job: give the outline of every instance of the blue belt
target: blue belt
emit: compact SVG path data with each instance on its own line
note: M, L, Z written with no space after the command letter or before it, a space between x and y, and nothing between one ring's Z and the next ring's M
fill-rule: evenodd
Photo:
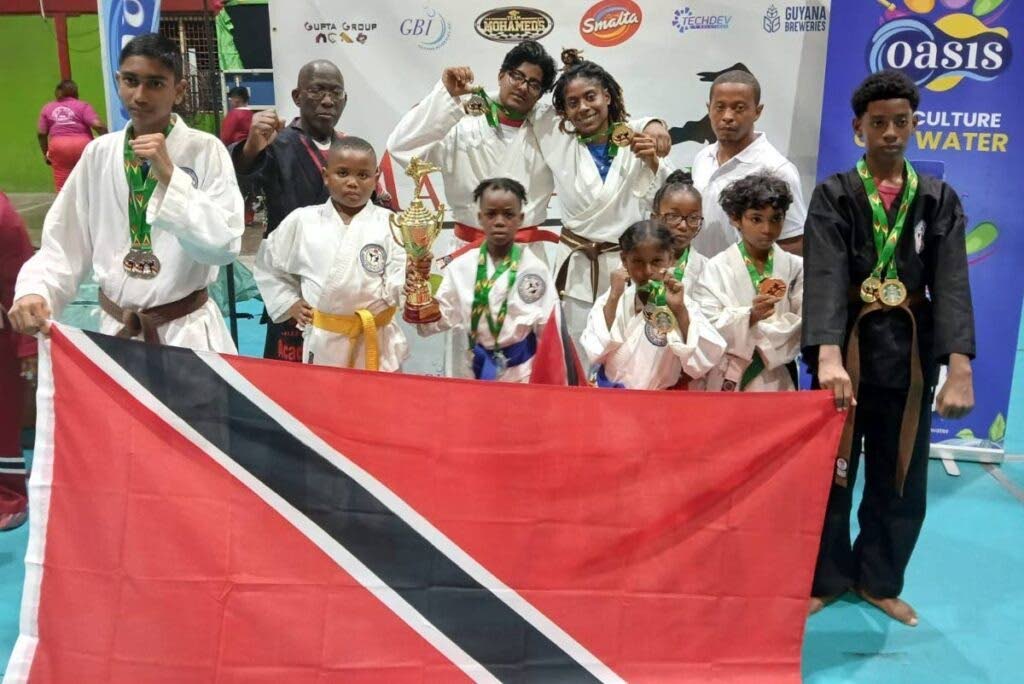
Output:
M624 384L618 382L614 382L609 379L606 374L604 365L599 365L597 369L595 380L598 387L605 388L625 388Z
M495 380L500 371L520 365L530 359L535 355L537 347L537 341L535 333L531 332L527 337L520 341L498 350L488 349L478 343L472 349L473 357L472 366L475 378L485 380Z

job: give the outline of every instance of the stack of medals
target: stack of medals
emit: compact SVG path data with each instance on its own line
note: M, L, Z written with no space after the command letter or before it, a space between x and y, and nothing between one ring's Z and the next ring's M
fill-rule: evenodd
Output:
M472 364L473 350L476 344L477 333L480 320L485 317L494 342L491 354L499 374L507 370L507 360L500 348L498 339L508 311L508 298L514 287L518 266L522 251L520 245L514 243L508 255L500 263L496 264L494 274L488 279L487 274L487 245L486 240L480 247L471 314L470 330L468 335L469 341L469 359ZM494 284L506 271L508 275L508 285L505 296L496 317L492 315L489 297Z
M890 228L888 224L888 216L871 174L863 158L857 164L858 174L864 186L873 214L873 237L878 257L872 273L860 285L860 297L866 303L880 302L887 307L898 307L907 300L907 287L899 280L895 254L896 247L904 229L909 209L918 189L918 176L909 161L905 161L906 179L906 188L903 194L903 199L898 209L894 225ZM885 270L885 280L881 279Z
M150 172L149 165L138 158L130 146L133 132L130 126L125 132L124 143L124 160L127 183L129 188L128 205L129 226L131 239L131 248L123 260L123 268L129 277L145 279L153 279L160 271L161 265L152 248L151 228L147 219L148 204L158 182L155 176ZM166 139L173 127L173 120L163 132Z
M644 319L661 334L666 336L676 325L675 316L667 305L666 289L663 282L651 280L646 285L637 287L637 293L647 293L647 300L643 308Z

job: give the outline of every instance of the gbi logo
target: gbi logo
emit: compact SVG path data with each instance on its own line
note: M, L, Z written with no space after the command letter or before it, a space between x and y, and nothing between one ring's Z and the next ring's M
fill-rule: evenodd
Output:
M416 18L407 18L401 21L399 28L401 35L418 39L418 44L421 49L435 50L441 47L448 41L451 30L447 20L437 11L429 7L424 7L424 16Z
M943 17L931 25L916 19L905 18L889 22L879 27L872 38L868 54L868 67L873 72L888 68L902 70L918 84L934 91L946 91L956 86L965 78L981 81L991 81L1008 68L1012 57L1012 47L1004 28L990 28L974 17L966 14L955 14Z

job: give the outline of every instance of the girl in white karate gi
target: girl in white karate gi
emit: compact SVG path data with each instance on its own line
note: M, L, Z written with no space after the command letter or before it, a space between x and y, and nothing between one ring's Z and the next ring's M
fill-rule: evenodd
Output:
M539 117L534 126L542 153L552 172L561 208L563 227L556 262L556 285L564 296L567 325L574 338L581 333L593 301L608 288L610 272L618 266L618 240L625 228L648 215L652 197L670 171L666 160L658 160L671 150L671 141L663 123L649 118L630 120L620 84L601 66L563 52L563 62L572 63L555 83L553 94L554 115Z
M654 196L651 217L664 223L672 234L674 263L672 270L674 278L683 283L685 291L691 294L708 259L695 250L691 249L691 243L703 226L702 197L693 184L692 177L688 171L677 170L672 172Z
M337 139L329 151L323 174L330 196L326 203L294 210L263 243L258 251L254 275L272 320L277 323L292 318L304 330L303 359L305 363L396 372L408 355L408 344L396 317L405 283L406 254L392 237L389 222L392 212L370 202L379 174L376 155L370 143L360 138L348 136Z
M427 336L450 329L466 336L468 353L463 357L477 379L511 382L528 382L538 341L557 301L547 264L528 249L514 242L516 232L522 224L526 192L521 184L511 179L499 178L482 181L473 194L479 204L478 222L486 237L482 245L455 258L447 267L436 295L442 318L439 322L417 325L419 334Z
M593 365L592 380L599 387L624 387L630 389L702 389L704 375L719 362L725 350L725 342L705 318L673 273L673 235L661 221L646 220L632 224L620 238L622 266L612 273L610 289L599 297L590 312L581 343Z
M802 259L780 248L776 242L782 230L786 211L794 200L787 183L771 174L757 173L734 181L720 194L720 203L742 237L735 245L711 258L702 273L693 297L728 344L727 355L708 375L708 389L755 391L796 390L794 362L800 350L803 285Z

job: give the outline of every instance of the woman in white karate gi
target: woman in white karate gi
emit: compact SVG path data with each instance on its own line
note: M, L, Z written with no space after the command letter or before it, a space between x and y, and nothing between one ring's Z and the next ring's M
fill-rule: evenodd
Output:
M405 283L406 254L391 236L389 221L392 212L370 202L379 174L376 156L368 141L352 136L338 138L330 149L323 172L330 196L326 203L294 210L262 244L258 253L254 275L272 320L277 323L292 318L304 330L303 359L305 363L396 372L408 355L408 343L395 317Z
M792 202L792 195L786 182L770 174L758 173L734 181L720 194L720 203L741 236L740 242L709 259L694 293L695 300L728 344L727 354L707 378L708 389L759 391L795 390L795 360L800 350L803 286L803 259L780 248L776 242L782 230L786 211Z
M611 287L598 298L590 312L581 343L592 364L592 382L600 387L624 387L630 389L702 389L704 375L718 363L725 351L725 342L705 318L672 271L673 238L668 228L658 221L646 220L632 224L620 238L622 265L611 274Z

